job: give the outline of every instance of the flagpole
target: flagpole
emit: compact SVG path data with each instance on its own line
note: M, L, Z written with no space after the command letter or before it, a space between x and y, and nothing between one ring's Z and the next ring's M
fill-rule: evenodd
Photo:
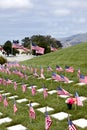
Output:
M68 123L70 119L69 118L69 112L68 115Z
M77 108L77 106L75 102L75 111Z
M30 123L32 123L32 118L30 116ZM29 101L29 109L30 109L30 105L31 101ZM31 110L29 110L29 111L30 111Z
M13 44L12 42L11 51L12 56L13 54Z
M32 42L30 38L30 53L32 56Z

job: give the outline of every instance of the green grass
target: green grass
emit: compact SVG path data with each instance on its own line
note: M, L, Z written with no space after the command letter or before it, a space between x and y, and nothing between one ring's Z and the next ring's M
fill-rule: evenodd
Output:
M23 93L22 90L21 85L18 85L18 87L16 91L14 91L13 85L6 86L0 85L0 90L4 89L5 92L10 92L12 96L13 95L18 95L18 98L16 99L24 98L28 98L26 99L30 100L24 103L18 104L17 102L18 111L14 117L13 110L13 100L8 99L9 103L9 105L7 109L6 110L3 106L3 102L0 103L0 112L4 113L3 114L0 118L3 117L7 117L7 116L13 119L13 121L9 123L7 123L0 125L0 130L6 130L6 127L20 123L26 127L27 127L28 130L44 130L45 122L45 114L42 113L36 110L36 108L41 107L47 106L54 108L54 111L49 112L49 114L52 114L57 113L62 111L71 114L72 116L70 117L72 120L80 118L86 118L87 120L87 114L86 110L87 106L87 101L85 101L83 102L84 106L82 107L77 107L76 111L74 105L72 110L68 110L66 105L65 103L65 99L58 97L58 99L56 94L50 95L44 101L43 94L41 93L35 93L37 94L33 97L31 94L31 90L28 89L26 93ZM77 69L79 68L81 69L81 73L87 75L87 43L83 43L68 48L62 49L52 53L41 56L36 57L30 60L25 61L19 63L28 66L37 67L38 69L42 66L44 69L44 73L46 78L49 77L51 77L52 73L46 71L48 65L49 65L55 70L56 65L58 65L62 67L63 69L65 66L66 65L72 66L75 68L75 72L73 73L67 73L63 72L61 73L65 75L70 78L68 79L74 80L74 82L70 84L65 84L61 82L61 83L56 82L52 81L47 81L42 79L38 80L37 78L33 78L33 76L29 77L29 79L28 80L22 79L17 76L13 74L12 75L8 75L4 73L0 73L0 76L3 77L8 77L22 83L23 82L28 84L28 86L33 85L31 84L37 85L37 88L42 88L43 84L50 90L56 89L59 85L61 86L68 91L73 94L77 91L79 95L83 96L87 96L87 92L86 91L87 85L81 87L74 85L78 82L77 73ZM60 121L53 118L52 117L53 123L50 129L51 130L67 130L68 125L67 120L67 119ZM36 114L36 120L32 120L34 121L31 123L30 122L28 110L29 111L28 105L27 107L26 105L28 102L29 104L29 101L35 102L37 102L41 105L39 106L34 107ZM27 70L25 74L29 75L32 73L31 72ZM78 130L83 130L79 127L78 128L77 126ZM84 130L86 130L87 130L87 128L84 128ZM25 71L23 70L22 70L23 72Z

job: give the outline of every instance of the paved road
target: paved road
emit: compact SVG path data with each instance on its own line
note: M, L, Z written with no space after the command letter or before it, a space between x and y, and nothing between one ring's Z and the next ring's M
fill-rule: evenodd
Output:
M21 61L22 61L30 59L34 57L33 55L32 55L21 54L16 56L12 56L6 57L8 56L5 57L9 62L14 61L18 61L16 62Z

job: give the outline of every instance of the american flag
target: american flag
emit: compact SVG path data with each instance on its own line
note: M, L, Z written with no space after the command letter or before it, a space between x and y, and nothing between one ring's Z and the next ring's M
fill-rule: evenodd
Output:
M74 68L71 66L65 66L65 72L69 72L73 73L74 72Z
M12 84L12 81L10 79L6 79L6 83L8 84Z
M21 66L23 70L26 70L26 66L24 65Z
M36 94L36 88L33 86L32 85L31 91L33 96Z
M59 67L61 66L56 65L56 71L63 71L63 68Z
M40 77L43 79L45 79L43 72L44 72L44 70L41 66L40 73Z
M43 48L38 46L36 52L38 54L44 54L44 50L46 49Z
M10 75L11 73L9 69L10 68L6 68L5 72Z
M4 107L7 107L8 106L8 102L5 95L4 96Z
M77 130L76 126L72 123L72 122L68 117L68 130Z
M30 104L29 115L31 119L35 119L36 118L36 114L31 104L30 102Z
M37 68L34 68L34 74L32 74L36 77L40 77L39 76L37 73Z
M43 91L44 99L48 96L47 88L43 87Z
M14 86L14 90L18 89L17 88L17 84L15 80L13 83Z
M52 50L53 52L58 50L54 47L52 46L54 45L50 45L51 52Z
M31 64L30 69L31 74L34 70L34 69Z
M26 85L27 84L22 84L22 91L25 92L27 88Z
M68 83L69 81L69 80L66 76L60 75L61 76L61 80L64 82Z
M47 68L47 71L53 71L53 70L49 65Z
M80 69L78 69L77 74L78 77L80 77L80 73L81 75Z
M22 49L24 47L22 45L18 44L14 44L13 43L12 48L18 49Z
M7 85L7 83L6 79L3 78L3 85Z
M83 106L83 104L77 92L75 93L76 103L78 106Z
M1 103L3 96L2 98L2 94L0 94L0 101Z
M3 79L1 77L0 79L0 84L4 83L3 82Z
M31 48L33 50L37 50L37 46L38 47L35 43L32 43Z
M79 80L82 84L83 83L87 84L87 76L85 76L81 74L80 75Z
M65 95L70 96L71 94L62 88L60 87L58 87L57 90L57 94L60 95Z
M49 115L48 114L47 110L45 113L45 130L49 130L52 124L52 121Z
M24 77L27 81L28 80L28 76L25 74L24 73Z
M16 101L14 99L14 103L13 107L14 113L16 113L18 109L17 110Z
M52 74L52 79L54 80L61 81L61 76L55 73Z

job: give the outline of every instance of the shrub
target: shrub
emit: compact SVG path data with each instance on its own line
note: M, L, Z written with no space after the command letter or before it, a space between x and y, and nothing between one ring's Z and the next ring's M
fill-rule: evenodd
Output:
M7 62L7 59L3 58L5 57L0 56L0 63L1 65Z

